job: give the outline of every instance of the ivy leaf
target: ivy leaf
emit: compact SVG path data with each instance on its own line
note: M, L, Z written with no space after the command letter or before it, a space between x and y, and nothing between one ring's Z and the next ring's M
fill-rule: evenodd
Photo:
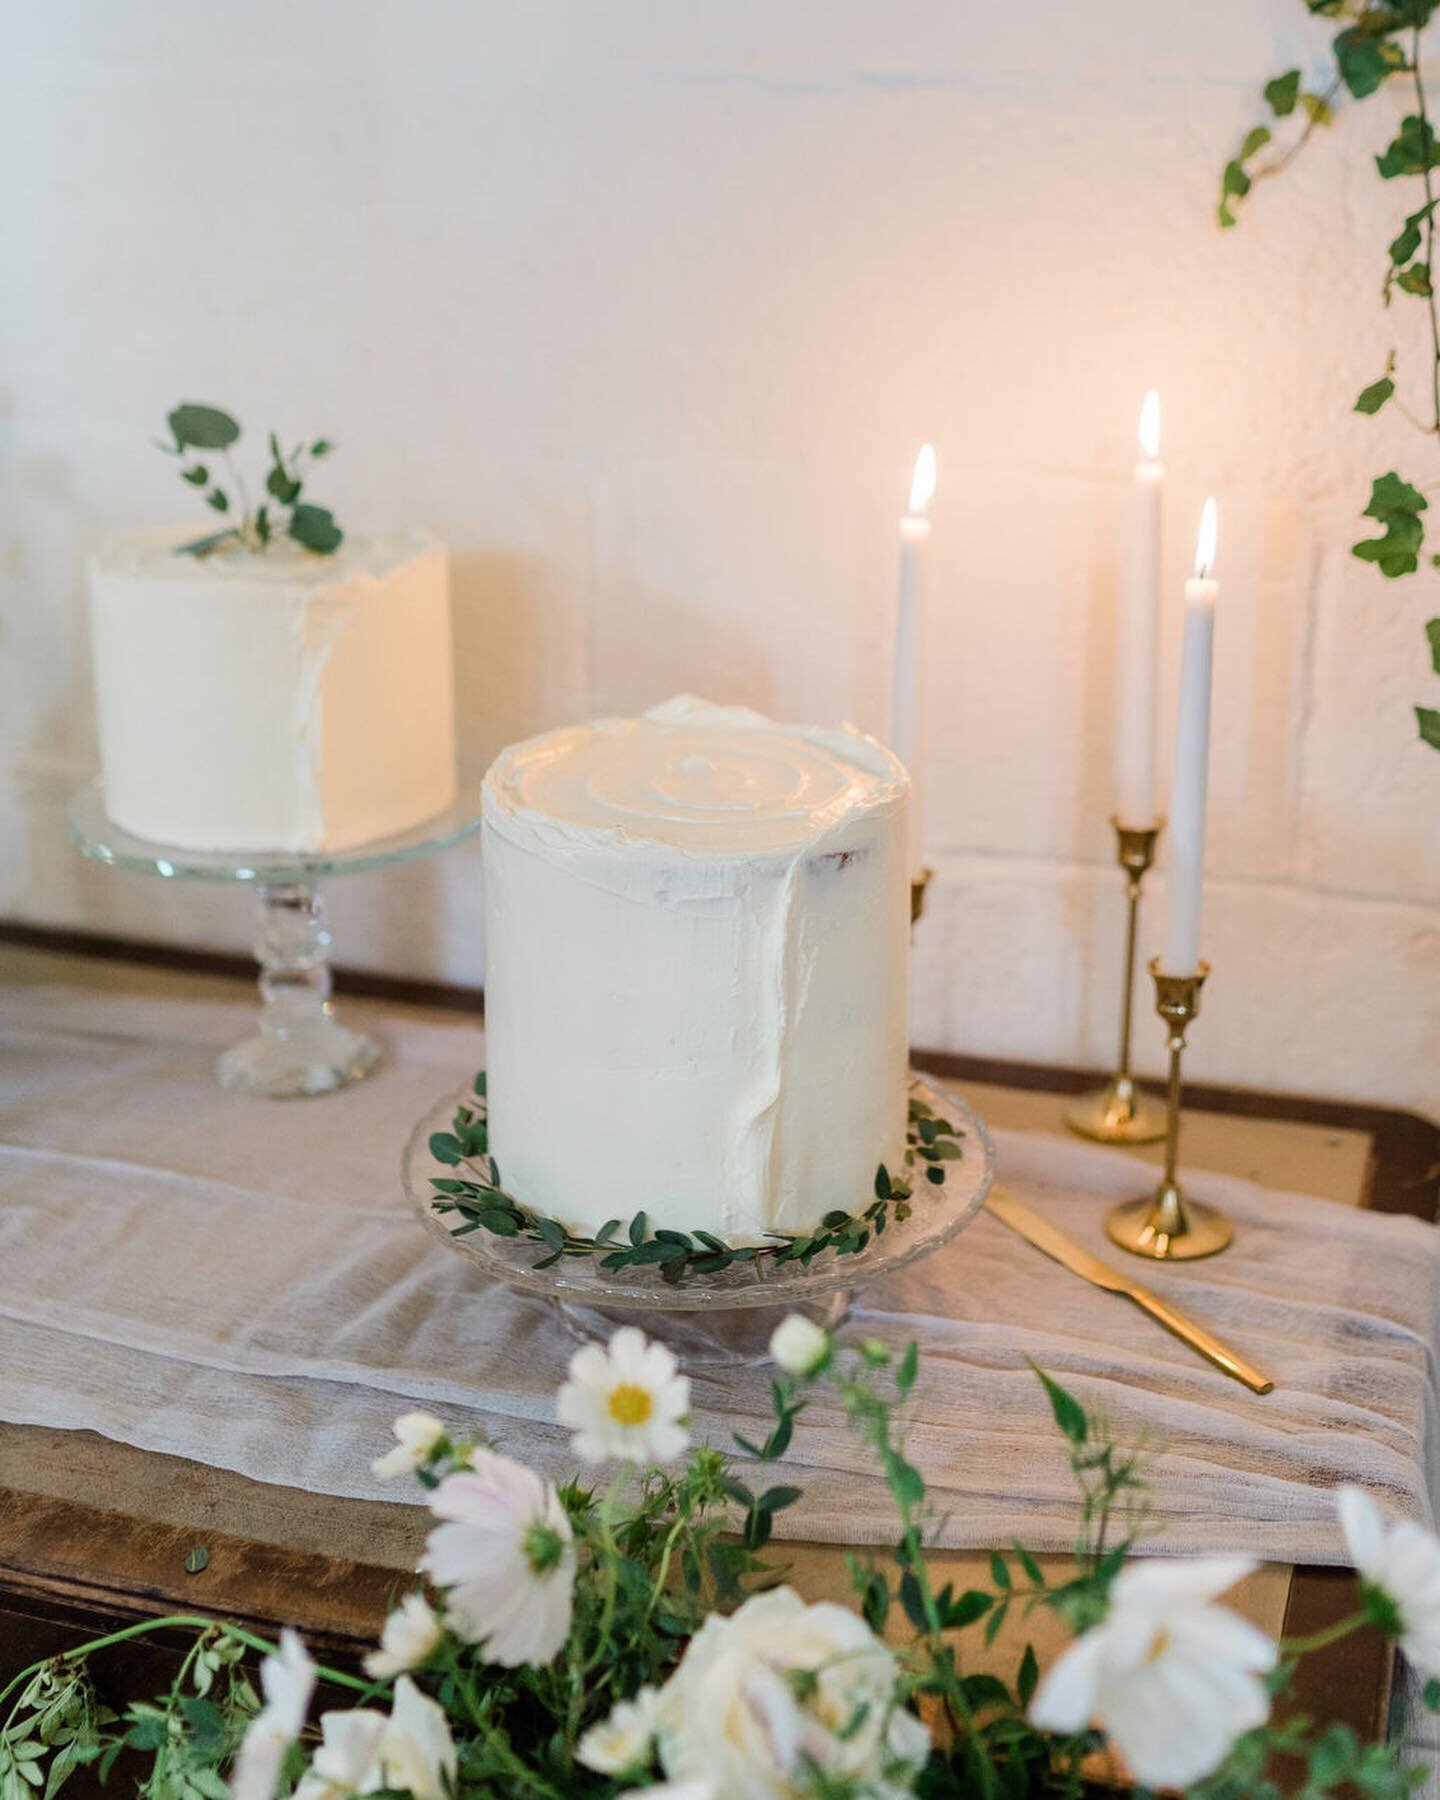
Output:
M296 505L290 517L289 532L291 537L306 547L323 554L332 554L342 542L343 532L336 524L332 513L327 509L306 503Z
M1306 91L1300 94L1300 104L1310 122L1315 125L1329 125L1333 120L1333 111L1324 96Z
M224 450L240 437L240 426L231 416L219 409L202 404L182 403L168 414L167 421L180 449L187 447L208 450Z
M1333 44L1338 70L1346 87L1355 99L1364 99L1377 90L1397 65L1374 34L1351 28L1338 34Z
M1370 415L1377 413L1394 394L1395 382L1387 376L1367 386L1356 399L1353 410L1358 413Z
M1271 132L1266 125L1257 125L1248 132L1242 143L1239 155L1241 160L1248 160L1271 141Z
M1376 158L1377 169L1382 179L1394 179L1403 176L1419 175L1429 168L1440 166L1434 131L1428 121L1412 114L1403 118L1397 135L1383 154Z
M1425 629L1431 652L1433 670L1440 675L1440 618L1434 618L1426 622Z
M1293 69L1267 82L1262 95L1276 118L1288 117L1294 110L1298 99L1301 76L1300 69Z
M1225 165L1222 175L1222 196L1231 197L1244 198L1250 191L1253 182L1239 160L1233 159Z
M1425 532L1419 514L1427 509L1428 502L1418 490L1391 471L1373 482L1370 502L1364 510L1364 516L1374 518L1386 528L1382 537L1362 540L1352 546L1352 553L1359 559L1375 563L1386 577L1395 578L1415 571Z
M1429 297L1433 292L1429 265L1422 261L1414 263L1400 271L1396 278L1396 284L1402 291L1421 297Z
M208 503L213 510L222 513L228 512L230 503L228 497L224 491L218 488L213 488L206 497Z
M1415 711L1419 735L1422 741L1434 749L1440 750L1440 711L1417 706Z

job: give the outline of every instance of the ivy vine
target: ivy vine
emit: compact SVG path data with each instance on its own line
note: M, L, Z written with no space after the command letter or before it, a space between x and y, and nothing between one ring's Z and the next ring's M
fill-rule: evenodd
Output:
M914 1092L909 1099L904 1174L891 1174L883 1163L876 1169L872 1198L858 1208L827 1211L814 1231L801 1234L772 1232L764 1245L733 1245L702 1229L653 1228L643 1208L628 1220L607 1220L593 1237L571 1232L559 1221L522 1204L502 1186L500 1170L489 1150L486 1076L482 1070L475 1078L473 1095L458 1105L449 1130L431 1134L429 1148L437 1163L469 1173L431 1177L435 1212L461 1218L450 1234L457 1237L483 1229L499 1237L533 1240L542 1250L532 1267L543 1270L568 1257L597 1257L605 1270L655 1264L666 1283L681 1286L689 1277L715 1274L733 1265L767 1259L780 1266L796 1261L806 1267L822 1252L833 1249L837 1256L858 1254L892 1222L903 1223L911 1216L914 1191L911 1178L922 1174L929 1189L943 1189L947 1163L963 1158L963 1132Z
M1440 158L1422 67L1422 36L1440 0L1301 0L1310 16L1340 24L1330 41L1332 68L1324 81L1307 86L1299 69L1289 69L1267 81L1262 91L1268 117L1250 130L1222 172L1218 219L1222 229L1235 226L1239 208L1258 181L1275 176L1290 165L1318 130L1333 122L1335 102L1343 96L1361 102L1400 81L1411 102L1390 143L1375 158L1376 173L1383 182L1419 182L1419 205L1406 212L1401 228L1387 246L1380 291L1384 306L1416 300L1424 306L1428 320L1427 349L1408 398L1399 392L1399 351L1391 347L1382 373L1358 394L1352 410L1371 417L1390 405L1421 433L1440 440L1440 311L1435 290L1436 172ZM1417 572L1422 557L1440 570L1440 554L1424 552L1427 500L1421 487L1392 470L1373 479L1365 516L1378 530L1354 543L1351 553L1393 579ZM1440 750L1440 709L1415 707L1420 738ZM1432 669L1440 675L1440 618L1426 623Z

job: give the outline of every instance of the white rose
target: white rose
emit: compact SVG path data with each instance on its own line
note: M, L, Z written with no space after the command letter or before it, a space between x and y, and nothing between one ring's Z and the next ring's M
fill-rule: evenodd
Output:
M661 1763L672 1781L709 1780L716 1800L788 1800L808 1758L828 1775L868 1784L866 1791L880 1800L908 1793L929 1751L929 1734L919 1720L893 1703L899 1670L894 1656L854 1612L833 1603L807 1605L788 1587L749 1598L730 1618L712 1614L693 1639L659 1697L655 1720Z
M786 1372L798 1378L807 1378L818 1372L830 1353L829 1335L802 1314L789 1314L776 1328L771 1337L769 1347L771 1358Z

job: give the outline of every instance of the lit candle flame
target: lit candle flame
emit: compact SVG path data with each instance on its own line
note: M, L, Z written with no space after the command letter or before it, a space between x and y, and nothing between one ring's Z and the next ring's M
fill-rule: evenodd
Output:
M1195 565L1195 579L1205 580L1210 578L1214 563L1217 538L1217 516L1216 503L1213 497L1206 500L1202 512L1197 541Z
M925 443L916 457L909 501L910 516L924 517L935 490L937 467L933 444Z
M1145 460L1153 462L1158 460L1160 445L1160 405L1158 391L1152 387L1146 393L1139 417L1138 436L1141 453Z

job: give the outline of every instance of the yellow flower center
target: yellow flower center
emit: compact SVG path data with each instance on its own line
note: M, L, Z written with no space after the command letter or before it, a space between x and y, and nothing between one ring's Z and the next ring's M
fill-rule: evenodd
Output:
M622 1383L613 1388L608 1397L608 1408L610 1415L617 1423L629 1427L642 1425L651 1417L653 1410L652 1396L646 1389L636 1384Z
M1154 1662L1164 1655L1170 1644L1170 1634L1165 1628L1161 1628L1156 1631L1145 1657L1148 1662Z

